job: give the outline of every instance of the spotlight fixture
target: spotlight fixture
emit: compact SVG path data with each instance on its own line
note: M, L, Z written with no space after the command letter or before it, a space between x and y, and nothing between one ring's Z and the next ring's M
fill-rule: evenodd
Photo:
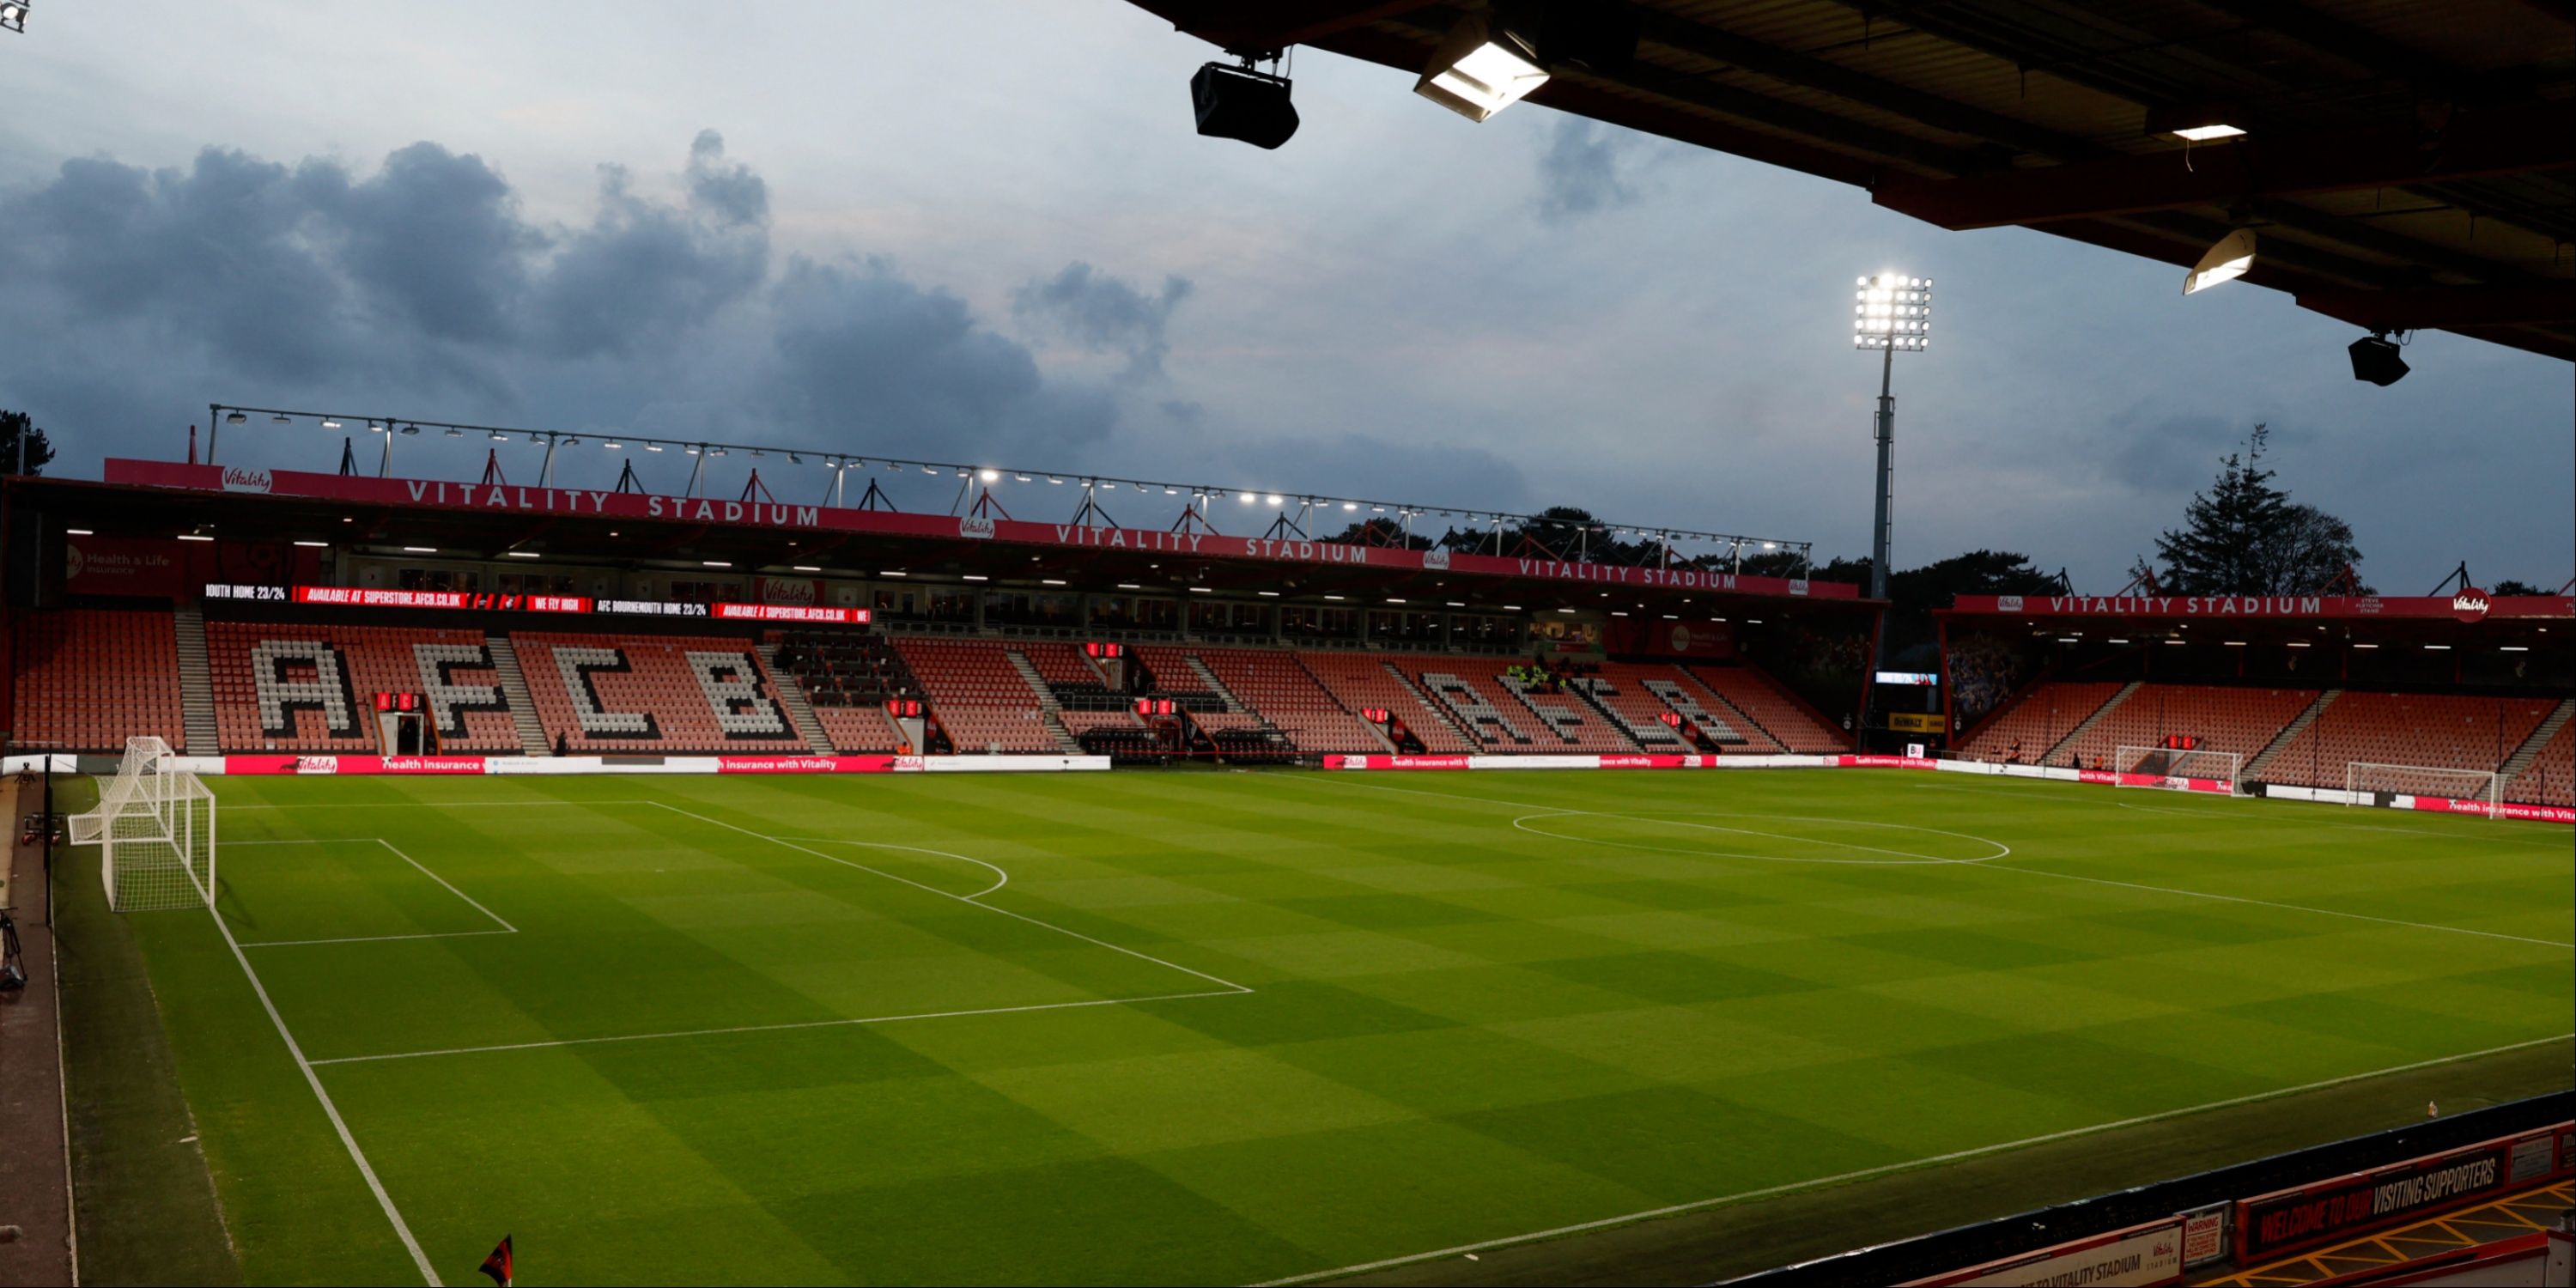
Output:
M1465 14L1436 48L1415 87L1416 93L1479 124L1544 84L1549 76L1532 44L1518 34L1496 27L1486 13Z
M372 433L382 433L387 431L389 427L387 424L370 421L367 425L368 431Z
M1203 65L1190 81L1198 135L1234 139L1266 149L1276 149L1294 135L1300 122L1290 98L1291 82L1288 78L1253 70L1254 54L1237 54L1243 65L1234 68L1215 61Z
M239 411L235 411L228 414L225 418L226 423L237 425L246 423L247 418L245 414Z
M2252 229L2238 229L2212 246L2187 275L2182 293L2188 295L2241 276L2251 267L2256 253L2256 235Z
M2409 368L2400 355L2400 344L2389 339L2387 331L2376 331L2371 335L2355 341L2348 349L2355 379L2386 387L2408 375Z
M656 443L646 443L645 448L646 452L658 453L662 452L666 449L660 444Z
M335 431L343 428L342 422L335 419L325 418L319 422L320 427L328 431Z
M280 413L272 416L272 422L281 425L287 425L292 423L292 418L286 414Z
M417 436L420 432L420 428L415 424L406 424L401 428L400 433L405 436Z
M1854 330L1855 348L1897 351L1920 351L1928 346L1932 292L1932 279L1889 273L1857 278Z
M980 470L979 476L982 481L988 483L998 481L1001 476L997 470L990 468Z
M29 6L25 0L0 0L0 29L23 34Z
M497 430L489 431L489 437L491 441L500 442L504 442L509 441L509 436Z
M453 439L462 437L462 431L456 427L450 426L444 432L446 437Z

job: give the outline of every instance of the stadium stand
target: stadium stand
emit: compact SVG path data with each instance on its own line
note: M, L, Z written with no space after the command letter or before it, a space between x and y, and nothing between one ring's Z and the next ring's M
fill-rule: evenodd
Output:
M1480 750L1414 686L1392 669L1388 661L1377 655L1322 651L1299 651L1295 656L1317 682L1349 711L1375 707L1389 710L1422 742L1426 751L1433 754L1467 754Z
M1826 724L1768 675L1750 666L1694 665L1686 668L1689 674L1731 705L1789 752L1804 754L1827 754L1850 750L1851 738Z
M2027 687L1977 730L1960 748L1963 758L2036 764L2081 724L2096 713L2125 686L2119 682L2074 682L2047 680Z
M2342 789L2350 762L2487 771L2497 771L2557 705L2552 699L2444 694L2411 694L2347 691L2327 704L2308 727L2262 764L2260 776L2267 781ZM2441 782L2428 780L2422 791L2444 790Z
M1500 680L1488 674L1475 681L1460 673L1474 669L1466 663L1442 663L1426 666L1417 665L1406 673L1463 728L1470 732L1487 752L1508 753L1564 750L1552 735L1549 744L1540 744L1535 737L1545 731L1536 717L1525 706L1515 714L1496 705L1486 691L1503 694Z
M637 636L514 632L511 639L549 744L583 752L634 753L739 751L810 752L776 699L773 683L746 637Z
M424 694L440 751L517 753L522 748L483 633L475 631L210 620L205 627L219 741L227 751L384 752L372 715L374 693Z
M1540 686L1505 674L1493 676L1493 683L1528 708L1548 735L1553 735L1561 745L1558 750L1590 754L1634 754L1641 750L1639 742L1621 733L1618 728L1562 686Z
M1614 663L1598 665L1594 674L1569 679L1567 688L1585 698L1642 749L1651 752L1677 752L1685 749L1681 734L1662 721L1670 708L1643 683L1642 667Z
M1194 654L1238 700L1283 733L1298 750L1311 754L1370 754L1386 752L1388 746L1291 654L1274 650L1231 648L1200 648Z
M1683 716L1719 745L1720 752L1739 751L1755 754L1773 754L1784 750L1779 743L1680 667L1651 667L1639 674L1639 683L1668 707Z
M1024 657L1059 699L1104 696L1109 692L1104 676L1078 648L1069 643L1025 641L1013 643L1009 648Z
M2151 747L2169 734L2196 737L2199 750L2239 755L2248 763L2317 698L2319 690L2147 684L2115 705L2072 741L2067 749L2089 766L2109 760L2120 746Z
M15 685L16 739L21 745L101 752L121 749L129 735L156 734L176 748L184 745L184 732L173 621L170 612L73 608L24 616L17 641Z
M1078 741L1086 734L1098 731L1119 731L1142 730L1145 723L1131 711L1100 711L1066 710L1058 713L1058 717L1068 732Z
M1044 722L1043 697L1011 663L1005 646L997 640L901 636L894 646L922 687L933 714L958 754L993 752L1050 753L1066 749Z
M2504 795L2507 800L2529 803L2576 806L2576 723L2564 725L2545 743L2532 763L2507 782Z
M835 751L846 753L914 753L882 706L889 699L920 696L916 683L888 642L873 634L798 631L772 634L777 664L804 695Z

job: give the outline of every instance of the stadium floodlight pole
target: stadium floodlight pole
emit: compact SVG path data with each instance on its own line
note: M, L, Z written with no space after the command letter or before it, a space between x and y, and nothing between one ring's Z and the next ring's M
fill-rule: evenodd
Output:
M550 432L544 435L545 447L538 481L539 487L551 487L553 477L555 453L560 435Z
M1932 280L1894 273L1882 273L1857 279L1854 338L1856 348L1882 353L1882 380L1875 418L1876 464L1870 598L1886 600L1891 552L1894 399L1892 393L1892 361L1896 351L1923 351L1928 343ZM1887 638L1883 625L1876 633L1872 673L1886 665ZM1869 712L1864 708L1857 733L1865 734ZM1876 685L1868 685L1864 691L1875 696Z

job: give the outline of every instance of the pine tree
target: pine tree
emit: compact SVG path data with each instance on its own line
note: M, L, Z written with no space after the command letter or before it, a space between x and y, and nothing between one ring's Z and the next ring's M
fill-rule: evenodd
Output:
M40 474L44 465L53 459L55 454L44 431L33 426L30 415L13 411L0 411L0 473ZM23 466L19 455L23 439L26 455Z

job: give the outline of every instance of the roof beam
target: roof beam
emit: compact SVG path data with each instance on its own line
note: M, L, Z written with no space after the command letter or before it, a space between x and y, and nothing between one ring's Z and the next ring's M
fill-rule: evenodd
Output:
M2108 216L2198 205L2226 206L2250 199L2459 180L2576 166L2576 103L2558 102L2456 115L2442 130L2429 134L2411 127L2384 127L2273 139L2251 135L2222 144L1961 179L1932 180L1891 173L1872 194L1876 203L1955 231Z

